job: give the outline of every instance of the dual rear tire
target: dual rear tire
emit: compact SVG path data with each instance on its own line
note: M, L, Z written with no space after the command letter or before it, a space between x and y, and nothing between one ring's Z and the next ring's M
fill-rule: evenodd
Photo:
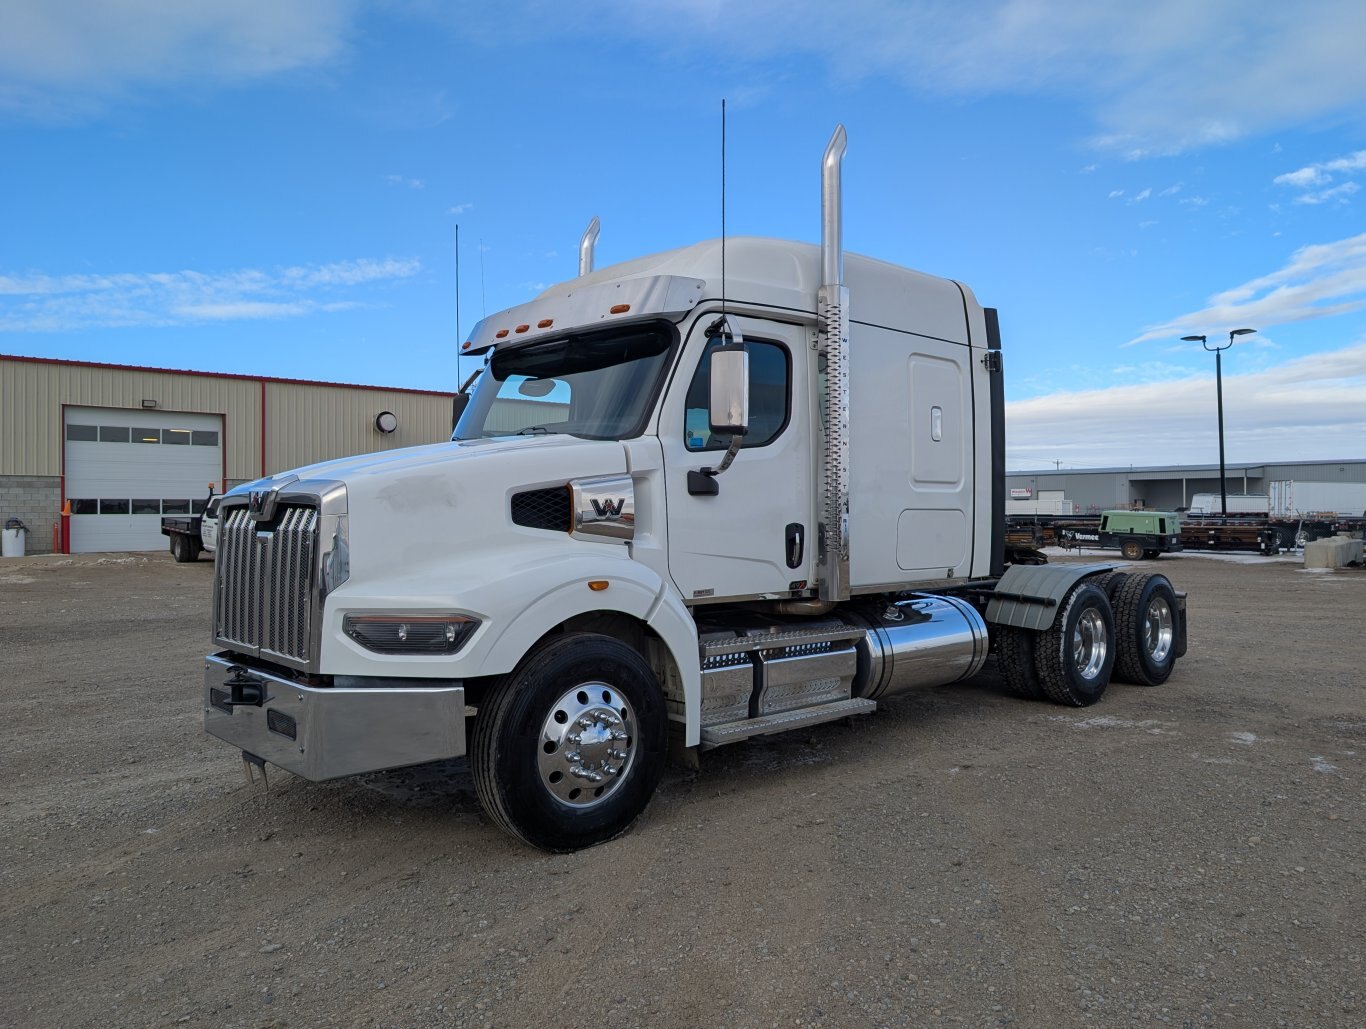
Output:
M999 627L998 664L1008 693L1030 699L1046 699L1068 706L1089 706L1100 699L1112 679L1149 686L1162 685L1171 675L1177 658L1184 652L1184 615L1170 581L1159 573L1130 573L1120 570L1081 582L1066 595L1052 627L1039 632L1005 626Z

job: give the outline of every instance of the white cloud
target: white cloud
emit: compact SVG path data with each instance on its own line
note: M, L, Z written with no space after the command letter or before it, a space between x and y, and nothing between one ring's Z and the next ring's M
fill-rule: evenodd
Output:
M1324 190L1302 194L1294 199L1295 204L1301 204L1314 205L1336 201L1344 204L1350 196L1359 190L1359 186L1355 182L1349 181Z
M747 62L802 53L824 59L837 80L880 76L906 82L924 93L975 96L996 93L1042 95L1076 100L1094 113L1097 146L1134 158L1224 142L1334 114L1354 114L1366 101L1366 62L1359 60L1359 41L1366 33L1366 5L1352 3L1248 4L1239 0L1150 0L1137 16L1131 6L1115 3L1078 4L1064 0L983 0L970 6L900 0L849 0L836 6L820 0L662 0L644 5L632 0L590 0L547 20L545 4L524 0L497 8L505 33L510 14L520 28L561 33L612 23L656 46L677 49L683 45L742 54ZM460 4L459 18L479 17L475 4Z
M1007 404L1008 465L1013 468L1046 467L1057 461L1083 467L1201 463L1217 460L1213 371L1132 385L1049 395ZM1302 357L1271 368L1239 374L1225 361L1224 386L1226 448L1231 462L1330 458L1359 453L1366 434L1366 343Z
M358 0L296 0L287 4L269 0L235 0L231 3L168 2L149 0L6 0L0 37L0 112L32 117L67 117L95 112L134 87L173 84L227 84L250 81L331 62L344 51Z
M1149 0L1138 17L1129 5L1058 0L982 0L967 7L921 0L736 0L723 4L715 0L587 0L575 6L513 0L494 5L468 0L413 0L379 5L369 16L441 22L461 37L498 45L509 38L602 39L603 27L657 51L743 56L748 74L731 95L770 90L771 65L795 59L820 59L836 82L879 77L904 83L924 94L974 97L989 94L1038 95L1076 101L1095 118L1095 145L1131 157L1172 152L1356 111L1366 102L1366 65L1357 52L1366 30L1366 6L1358 3L1249 4L1242 0ZM92 108L142 85L235 83L330 64L346 53L362 6L359 0L248 0L170 4L157 0L7 0L0 46L0 113ZM442 100L435 115L438 121L448 116Z
M220 273L193 272L96 274L56 276L42 274L0 275L0 332L56 332L96 328L171 326L206 321L275 319L346 310L362 305L363 301L350 296L335 298L335 291L362 289L411 277L420 271L420 261L408 259L362 260L270 270L244 269Z
M1351 154L1325 162L1313 164L1275 177L1274 184L1308 191L1295 198L1295 203L1311 205L1334 201L1345 202L1347 197L1359 190L1357 184L1349 180L1331 188L1317 189L1315 187L1328 187L1339 173L1366 170L1366 150L1359 150Z
M471 202L467 202L454 205L448 209L447 213L453 215L460 215L472 209L475 205Z
M409 189L418 190L425 188L425 183L422 179L411 178L396 174L391 174L386 177L386 181L391 185L409 188Z
M1216 336L1233 328L1249 326L1265 329L1277 325L1327 317L1361 309L1366 303L1366 233L1331 243L1306 246L1297 250L1283 268L1215 295L1206 306L1147 329L1126 345L1196 334Z
M1360 150L1344 157L1312 165L1278 176L1273 180L1275 184L1304 188L1325 184L1331 181L1335 172L1366 170L1366 150Z

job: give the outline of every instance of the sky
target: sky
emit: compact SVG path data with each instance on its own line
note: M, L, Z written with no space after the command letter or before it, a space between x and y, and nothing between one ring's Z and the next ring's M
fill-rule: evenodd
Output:
M720 235L720 104L726 100L726 232L819 242L819 159L836 123L846 125L845 249L959 280L1000 313L1006 370L1008 466L1013 470L1218 462L1214 356L1182 335L1227 344L1230 329L1253 328L1222 355L1227 458L1231 463L1366 458L1366 60L1366 5L1354 0L1155 0L1139 5L1108 0L651 0L499 0L234 0L0 0L0 353L442 390L458 386L458 341L478 320L577 274L577 243L591 216L601 217L596 267Z

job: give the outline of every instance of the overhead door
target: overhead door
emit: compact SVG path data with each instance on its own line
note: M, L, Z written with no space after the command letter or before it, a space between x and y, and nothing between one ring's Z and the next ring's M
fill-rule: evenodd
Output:
M71 550L76 553L165 549L167 542L159 530L162 515L202 514L210 484L219 489L222 478L222 415L210 414L179 414L140 410L68 407L64 419L65 491L71 505Z

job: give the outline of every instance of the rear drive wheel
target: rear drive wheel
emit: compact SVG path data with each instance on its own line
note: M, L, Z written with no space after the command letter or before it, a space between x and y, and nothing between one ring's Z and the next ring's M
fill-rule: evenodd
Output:
M1123 558L1130 561L1136 561L1141 559L1145 556L1144 549L1139 541L1130 539L1125 539L1120 546L1120 553Z
M475 723L469 759L479 798L490 818L508 832L541 849L561 853L603 842L621 834L647 805L664 769L668 727L663 696L654 673L638 653L612 637L576 632L544 643L486 695Z
M189 540L182 535L171 535L170 540L170 549L175 561L181 563L193 562L197 556L193 550Z
M1008 692L1023 699L1042 699L1043 691L1035 666L1034 656L1036 632L1012 626L1000 627L997 657L998 665L1003 681Z
M1176 660L1180 616L1175 592L1168 579L1160 573L1133 574L1115 595L1114 608L1118 651L1114 676L1119 680L1150 686L1160 685L1170 677Z
M1094 583L1084 582L1074 588L1065 599L1053 627L1041 633L1036 641L1035 664L1045 696L1056 703L1073 706L1089 706L1100 699L1109 683L1115 659L1113 611L1103 589Z

